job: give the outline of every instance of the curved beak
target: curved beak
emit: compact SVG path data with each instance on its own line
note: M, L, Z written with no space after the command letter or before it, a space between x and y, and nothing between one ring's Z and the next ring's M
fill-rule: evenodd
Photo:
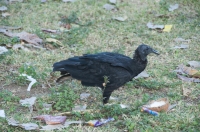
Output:
M157 55L161 54L156 50L152 49L152 53L156 54Z

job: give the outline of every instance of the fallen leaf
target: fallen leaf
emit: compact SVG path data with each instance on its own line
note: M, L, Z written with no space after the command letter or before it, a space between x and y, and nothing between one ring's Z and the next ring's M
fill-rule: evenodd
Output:
M90 95L90 93L81 93L80 96L81 101L82 100L87 99Z
M113 17L112 19L123 22L124 21L129 17L126 16L124 17Z
M190 42L190 40L188 39L186 40L182 38L177 38L173 40L176 42Z
M46 41L49 42L53 42L57 44L62 47L63 47L63 44L59 41L55 39L51 38L46 38Z
M110 0L108 1L112 4L116 4L116 0Z
M5 6L1 6L0 9L0 11L6 11L7 9L7 7Z
M142 78L148 78L149 76L149 74L145 71L142 72L135 77L134 76L135 79Z
M163 29L164 27L164 25L155 25L150 22L148 22L147 25L148 28L151 29Z
M160 14L156 14L155 17L162 18L170 18L172 16L170 15Z
M61 0L64 2L75 2L77 0Z
M34 119L38 119L47 122L45 123L49 125L64 124L66 120L66 116L57 116L45 115L42 115L34 117Z
M109 10L114 10L115 8L115 6L110 4L106 4L102 7L105 9L111 11Z
M4 13L3 11L2 16L5 17L12 15L11 14L7 12Z
M5 114L4 110L0 110L0 117L5 118L6 117Z
M177 9L178 9L179 5L180 4L173 4L175 5L170 5L168 9L169 11L173 11Z
M166 32L170 32L172 27L172 25L165 25L164 30L162 31Z
M184 73L191 76L195 75L197 72L198 74L198 70L195 69L190 67L185 66L182 64L178 66L177 70L174 70L178 73L182 73L180 74Z
M23 100L20 100L21 105L24 106L28 106L28 107L31 113L33 110L33 106L36 100L36 97L30 97L32 98L27 98Z
M81 121L66 121L65 124L62 125L62 124L53 125L41 126L43 128L39 130L44 130L48 131L57 129L60 130L64 128L69 127L70 124L80 124L84 122Z
M71 110L74 111L85 111L87 106L88 105L77 105Z
M170 105L167 111L168 112L174 108L177 104L172 104L174 105Z
M192 67L196 68L200 67L200 62L198 61L189 61L188 64Z
M31 82L30 83L27 89L27 91L30 91L33 84L35 84L37 82L36 79L32 78L32 77L25 74L21 74L21 76L23 76L27 77L27 80Z
M46 29L42 29L43 32L54 33L58 32L56 31L58 30Z
M25 51L29 51L30 50L26 48L21 44L16 44L14 45L13 45L12 49L15 50L20 50L21 49Z
M24 124L20 124L20 127L24 128L26 130L35 130L39 129L39 126L37 124L33 123L22 123Z
M37 45L42 43L42 39L40 39L37 35L28 33L24 31L20 33L5 32L3 33L6 35L10 37L19 37L19 39L23 40L29 43L36 44Z
M187 82L191 82L200 83L200 79L192 78L190 78L177 74L178 78L182 80Z
M190 93L191 95L192 90L188 88L183 88L183 95L185 96L189 96Z
M8 49L2 46L0 46L0 55L6 53L4 52L8 52Z
M172 47L174 48L172 49L184 49L189 48L189 45L185 44L181 44L177 46Z

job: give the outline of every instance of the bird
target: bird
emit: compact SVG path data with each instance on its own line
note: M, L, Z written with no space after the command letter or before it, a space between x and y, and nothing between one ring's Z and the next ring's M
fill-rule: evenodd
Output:
M122 54L110 52L104 52L93 54L84 54L81 56L76 56L57 62L53 64L53 72L59 71L61 75L62 76L56 80L58 81L63 77L71 77L80 81L83 86L99 87L102 89L103 97L103 104L109 103L108 102L110 97L113 91L124 85L126 83L130 81L139 74L146 68L148 62L147 60L147 56L151 53L153 53L159 55L158 51L145 44L140 44L135 51L132 58L129 57Z

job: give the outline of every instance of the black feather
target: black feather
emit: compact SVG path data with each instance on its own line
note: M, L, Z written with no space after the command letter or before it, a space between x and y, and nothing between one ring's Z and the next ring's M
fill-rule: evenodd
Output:
M62 76L64 74L71 75L72 77L81 81L82 85L89 86L96 86L101 88L104 89L103 94L104 100L102 102L107 103L112 92L120 87L143 71L146 67L147 63L147 55L151 53L159 54L158 53L158 52L147 45L141 44L135 51L133 58L128 57L121 54L108 52L104 52L95 54L86 54L82 56L78 56L70 58L69 59L58 62L56 62L53 66L53 71L60 71ZM105 76L108 77L108 81L109 81L106 85L105 90L103 85Z

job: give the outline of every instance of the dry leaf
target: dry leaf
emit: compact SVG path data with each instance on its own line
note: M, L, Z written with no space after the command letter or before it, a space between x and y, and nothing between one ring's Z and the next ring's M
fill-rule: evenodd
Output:
M149 74L145 71L142 72L135 77L134 76L135 79L142 78L148 78L149 76Z
M196 75L194 74L198 73L198 70L194 69L190 67L185 66L182 64L178 66L177 70L175 70L175 72L183 74L184 73L191 76Z
M189 48L189 45L185 44L182 44L178 46L174 46L173 49L184 49Z
M175 4L173 5L169 5L171 6L167 9L170 11L175 11L173 10L178 9L179 5L180 4Z
M191 95L192 90L187 88L183 88L183 95L185 96L189 96L190 93Z
M1 16L6 17L11 15L11 14L7 12L1 14L3 15Z
M90 93L81 93L80 96L81 101L82 100L87 99L90 95Z
M112 4L116 4L116 0L110 0L108 1Z
M189 61L188 64L192 67L196 68L200 67L200 62L198 61Z
M177 38L173 40L176 42L190 42L190 40L188 39L186 40L182 38Z
M192 78L190 78L177 74L178 78L182 80L187 82L191 82L200 83L200 79Z
M105 9L111 11L109 10L114 10L115 8L115 6L110 4L106 4L102 7Z
M6 11L7 9L7 7L5 6L1 6L0 9L0 11Z
M6 53L4 52L8 52L8 49L2 46L0 46L0 55Z
M0 117L5 118L6 117L5 114L4 110L0 110Z
M42 29L42 31L50 33L56 33L57 31L58 30L46 29Z
M24 32L18 33L4 32L4 34L10 37L20 37L18 38L32 44L36 44L37 45L42 43L42 39L40 39L37 35L28 33L23 31Z
M45 115L42 115L34 117L34 119L38 119L46 122L46 124L51 125L60 124L64 124L66 120L66 116L57 116Z
M55 39L51 38L46 38L46 41L49 42L53 42L57 44L62 47L63 45L61 42Z
M124 21L129 17L126 16L124 17L113 17L112 19L123 22Z
M88 105L77 105L71 110L73 111L77 111L77 112L81 111L85 111L87 106Z
M155 25L150 22L148 22L147 25L148 28L151 29L163 29L164 27L164 25Z

